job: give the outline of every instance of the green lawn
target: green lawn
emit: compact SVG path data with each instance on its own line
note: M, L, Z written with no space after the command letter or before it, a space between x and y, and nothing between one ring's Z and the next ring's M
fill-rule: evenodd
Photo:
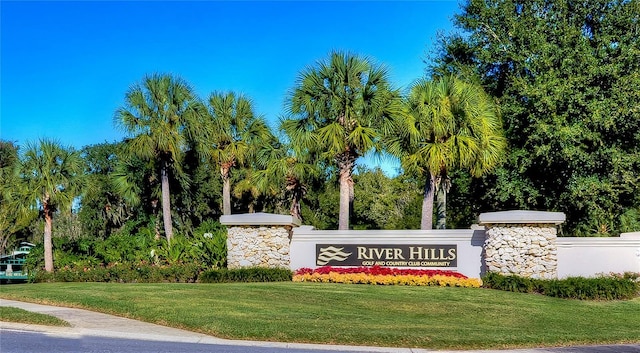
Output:
M640 342L640 297L630 301L598 302L556 299L537 295L511 293L484 289L356 285L283 282L279 283L235 284L118 284L96 283L47 283L3 286L0 292L2 298L80 307L204 333L225 338L257 340L451 349L503 348L583 344Z
M37 313L27 311L22 309L11 307L0 307L0 321L33 324L52 326L71 326L67 322L57 318L53 316Z

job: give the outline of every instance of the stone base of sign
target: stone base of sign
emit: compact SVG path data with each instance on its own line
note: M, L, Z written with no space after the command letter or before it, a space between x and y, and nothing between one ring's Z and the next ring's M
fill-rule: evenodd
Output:
M564 213L531 211L504 211L502 212L484 213L480 215L480 224L486 226L486 236L484 246L484 259L487 271L509 275L513 274L525 277L553 279L557 277L558 262L556 240L557 233L556 226L565 221Z
M292 228L300 225L300 221L291 216L262 213L254 213L252 214L226 215L221 217L220 222L228 227L227 236L227 267L231 269L249 267L286 268L290 267L290 245Z

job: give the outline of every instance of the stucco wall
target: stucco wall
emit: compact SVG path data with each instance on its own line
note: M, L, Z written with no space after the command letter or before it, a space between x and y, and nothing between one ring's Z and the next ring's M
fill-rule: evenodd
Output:
M575 238L561 237L557 238L558 258L558 277L561 278L573 276L592 276L603 273L607 273L640 272L640 232L634 233L624 233L619 237L595 238Z

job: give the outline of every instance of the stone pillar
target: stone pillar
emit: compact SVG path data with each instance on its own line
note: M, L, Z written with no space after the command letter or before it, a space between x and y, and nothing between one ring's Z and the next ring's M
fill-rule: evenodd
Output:
M557 248L556 244L557 226L565 221L565 213L555 212L527 211L501 211L481 214L479 218L480 224L486 226L486 234L483 254L487 272L495 272L508 275L512 274L524 277L552 279L557 278Z
M300 221L292 216L263 213L247 213L249 214L225 215L220 218L220 223L227 226L227 267L231 269L237 268L248 267L289 268L290 262L290 245L292 228L300 225Z

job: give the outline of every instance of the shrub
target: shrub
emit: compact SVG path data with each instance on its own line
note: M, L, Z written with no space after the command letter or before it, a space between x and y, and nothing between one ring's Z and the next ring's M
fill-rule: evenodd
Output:
M252 268L228 269L222 269L210 270L203 272L200 276L200 283L215 283L238 282L267 282L290 281L292 280L292 273L289 269L281 268L272 268L250 267Z
M105 266L84 267L72 267L68 266L57 270L51 273L43 271L38 271L32 272L31 282L104 282L137 283L177 282L188 283L192 283L197 281L204 269L200 265L192 263L184 264L175 264L170 266L156 265L144 262L138 263L116 263Z
M483 279L484 287L488 288L515 292L530 293L537 293L549 296L561 298L588 300L606 300L629 299L640 295L640 281L638 281L639 275L631 273L602 275L594 278L575 277L571 277L563 279L554 279L550 280L526 278L513 275L504 275L496 273L489 273Z
M217 231L213 233L204 233L200 234L196 232L192 237L188 237L178 234L174 235L170 244L163 240L159 244L153 251L154 260L158 263L165 263L169 264L193 262L205 264L211 268L221 268L226 266L227 249L226 248L226 231Z
M150 252L157 242L154 238L154 234L147 232L142 232L135 235L131 235L118 233L111 236L105 240L96 240L95 245L95 256L103 263L128 262L136 262L149 260L151 256Z
M525 293L537 292L537 283L534 279L517 276L507 276L492 272L482 278L484 285L484 287L506 291Z

